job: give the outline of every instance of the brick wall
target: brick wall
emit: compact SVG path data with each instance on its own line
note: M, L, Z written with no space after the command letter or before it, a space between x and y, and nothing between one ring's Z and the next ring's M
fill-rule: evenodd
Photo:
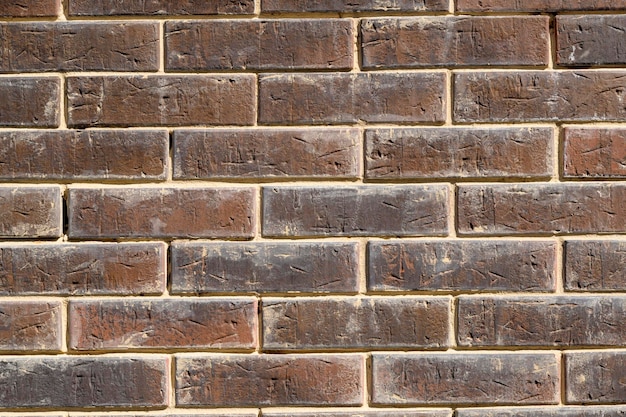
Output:
M626 229L626 95L626 0L64 0L1 1L0 5L0 416L149 416L450 417L611 417L626 415Z

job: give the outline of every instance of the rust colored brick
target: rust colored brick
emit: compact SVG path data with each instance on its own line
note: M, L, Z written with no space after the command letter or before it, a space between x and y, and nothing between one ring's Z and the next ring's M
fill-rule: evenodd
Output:
M200 1L178 0L126 0L122 2L115 0L68 0L69 14L76 16L99 16L122 15L223 15L254 14L254 0L222 0Z
M1 301L0 306L0 351L60 351L62 342L62 303L58 301Z
M19 2L13 1L5 1L0 4L0 17L52 17L57 16L61 6L60 0L20 0Z
M564 178L626 178L626 129L612 128L608 129L592 128L582 128L566 127L564 131Z
M626 31L626 15L586 15L576 16L570 15L568 16L557 16L556 25L557 40L556 49L556 63L560 65L571 66L605 65L626 64L626 42L622 34Z
M626 411L626 407L622 406L607 407L605 406L600 407L586 406L583 407L570 406L566 407L547 407L517 408L513 407L501 408L489 408L457 409L455 414L459 417L621 417Z
M622 351L606 351L602 352L564 352L566 385L566 404L598 404L623 403L626 398L626 388L623 383L623 379L626 372L626 354Z
M448 0L358 0L354 1L336 0L261 0L261 8L263 12L330 12L359 11L403 11L407 12L424 11L448 11Z
M33 77L23 78L11 77L9 78L0 78L0 123L0 127L47 127L54 128L59 126L60 116L60 98L61 86L59 77Z
M523 3L518 0L456 0L457 10L463 12L487 12L491 11L498 12L549 12L572 11L589 11L618 10L626 8L626 1L622 0L525 0Z
M626 242L616 240L585 241L570 240L565 242L565 289L571 291L623 291L626 287Z
M61 191L59 186L22 186L0 185L0 192L0 237L7 238L49 238L62 236L62 210Z

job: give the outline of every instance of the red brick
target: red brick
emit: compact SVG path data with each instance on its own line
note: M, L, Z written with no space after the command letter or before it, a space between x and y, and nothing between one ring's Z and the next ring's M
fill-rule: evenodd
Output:
M564 152L564 177L569 178L626 178L626 129L614 129L580 128L566 127L564 131L563 142Z
M21 357L9 356L0 357L0 384L3 388L0 392L0 409L117 409L142 410L166 407L168 402L168 387L169 359L165 356L152 355L151 357L79 357L57 356Z
M10 78L0 78L0 116L0 127L58 127L60 118L60 94L61 86L59 77L34 77L22 78L12 77Z
M361 405L363 401L364 358L359 355L238 355L183 356L176 356L176 402L178 406L186 407L195 406L228 407L245 406L286 406L295 405L302 406Z
M587 15L583 16L557 16L556 25L557 42L556 47L556 63L560 65L569 66L626 64L626 59L626 43L623 38L622 33L626 31L626 16L620 15Z
M169 147L169 136L167 131L91 130L86 131L68 130L59 130L27 131L16 130L0 132L0 178L9 179L83 180L110 180L131 179L135 181L148 180L165 180Z
M493 241L464 239L459 241L377 241L368 243L368 288L373 291L554 291L556 284L556 243L549 241L509 241L503 240Z
M254 14L254 0L222 0L200 1L178 0L126 0L122 2L115 0L68 0L69 15L88 16L133 15L217 15Z
M358 0L354 1L338 0L261 0L261 8L263 12L331 12L360 11L404 11L408 12L413 11L448 11L448 0Z
M457 312L458 316L458 344L464 346L557 346L561 347L623 345L625 341L626 327L622 319L626 311L626 298L617 296L606 297L598 296L530 296L483 297L461 296L458 300Z
M0 185L0 223L0 237L7 238L48 238L62 236L62 212L61 191L59 186L22 186Z
M425 17L387 18L365 19L361 21L361 40L363 67L367 69L376 68L413 68L445 66L449 67L487 65L526 65L547 66L549 59L549 19L545 16L489 17L462 16L458 17L446 16Z
M68 103L68 125L75 127L114 126L189 125L199 124L216 125L250 125L254 123L256 102L255 95L255 76L251 74L225 75L145 76L88 76L67 78Z
M222 178L257 178L280 177L329 178L331 177L354 178L360 174L361 162L361 135L358 129L347 129L268 129L224 130L217 129L205 130L178 130L174 132L174 178L181 179Z
M456 409L456 417L619 417L623 416L626 411L626 407L622 406L606 407L599 407L587 406L581 407L570 406L566 407L543 407L513 408L509 407L505 408L490 408Z
M372 358L372 404L407 405L412 404L419 405L496 404L500 405L513 404L558 404L560 393L559 368L556 355L549 353L443 353L391 354L375 353Z
M581 241L565 241L565 289L571 291L621 291L626 290L626 248L626 242L616 240L604 241Z
M291 350L351 348L362 349L393 349L444 348L448 346L449 319L451 306L451 299L447 297L363 297L336 298L316 297L314 298L264 298L263 303L263 349L268 350Z
M365 177L372 179L424 179L457 177L462 178L513 177L525 178L548 177L552 174L553 136L553 128L492 128L488 129L428 128L381 129L366 129L365 138Z
M60 8L60 0L20 0L19 2L11 1L5 1L0 4L0 17L48 17L57 16Z
M352 411L331 411L325 412L321 411L315 412L281 412L263 411L263 417L351 417L452 417L452 411L445 409L412 410L382 409L372 410L356 409Z
M335 124L363 122L418 123L441 123L445 121L445 73L386 73L382 72L353 74L339 73L278 74L261 75L259 83L259 122L265 124Z
M69 348L76 350L128 349L145 348L225 348L254 349L257 344L257 306L255 298L243 299L173 299L138 298L121 300L69 301Z
M351 19L281 19L279 20L260 20L218 21L214 20L166 22L165 35L167 54L166 68L170 70L260 70L327 69L344 70L352 68L354 36Z
M623 232L623 227L626 222L626 207L623 203L626 199L626 186L619 184L565 184L538 183L526 184L460 185L458 192L458 223L459 232L465 235L520 234L537 234L596 233Z
M582 11L618 10L626 8L626 1L622 0L526 0L522 2L518 0L456 0L457 10L463 12L485 12L489 11L500 12L531 12L535 13L540 12Z
M626 387L623 382L626 371L626 353L622 351L606 351L602 352L564 352L566 385L566 404L594 404L623 403L626 399Z
M300 242L276 243L272 242L240 243L174 242L171 247L171 293L278 293L293 292L316 293L356 293L359 288L359 273L360 267L358 243L314 242Z
M362 186L325 188L321 187L264 187L263 192L263 235L270 237L315 236L392 236L447 235L448 187L440 185L404 185L402 186Z
M62 303L58 301L0 301L0 351L61 351L62 343Z

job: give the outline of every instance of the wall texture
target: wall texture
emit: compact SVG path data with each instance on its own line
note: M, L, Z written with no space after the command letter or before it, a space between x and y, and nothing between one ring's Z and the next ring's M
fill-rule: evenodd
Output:
M0 1L0 412L2 416L234 415L238 416L497 417L609 417L626 415L626 219L626 91L626 0L65 0Z

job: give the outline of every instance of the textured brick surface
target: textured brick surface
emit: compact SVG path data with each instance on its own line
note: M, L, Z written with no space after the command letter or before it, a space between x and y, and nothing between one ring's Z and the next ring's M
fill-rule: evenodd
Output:
M467 12L504 11L529 12L548 12L571 11L586 11L609 10L615 10L626 9L626 2L623 0L527 0L523 2L516 0L456 0L457 10Z
M564 131L563 143L564 141L564 164L563 170L565 178L626 178L626 129L603 129L566 127Z
M47 16L51 17L57 15L60 7L60 0L20 0L19 2L5 1L0 4L0 17L42 17Z
M262 415L269 417L285 417L289 416L300 417L452 417L452 410L440 409L418 410L419 411L411 410L385 409L373 410L360 410L348 411L334 411L304 412L281 412L267 411Z
M588 406L584 407L571 406L567 407L557 407L507 408L508 409L499 408L456 409L456 415L459 417L551 417L616 417L623 416L626 411L626 406L604 407L606 406L598 407Z
M624 375L626 371L626 357L624 351L606 351L604 352L569 352L564 354L565 366L565 373L567 380L566 403L579 404L625 403L626 389L623 383Z
M0 220L0 238L45 238L60 237L62 229L62 212L61 191L59 186L47 186L27 187L4 185L0 185L0 212L2 216Z
M565 261L564 266L565 270L564 285L567 290L574 291L620 291L626 288L626 282L624 278L626 273L626 242L616 240L604 241L580 241L572 240L564 243Z
M623 49L626 45L623 36L614 36L613 32L620 33L626 31L626 16L620 15L589 15L585 16L557 16L557 64L568 66L622 64L626 63L626 53Z
M448 10L448 0L359 0L355 1L333 0L261 0L261 7L263 11L274 12L313 12L336 11L404 11L408 12L421 11L443 11Z
M0 127L58 127L60 118L60 79L56 77L30 77L26 78L11 77L7 78L0 78L0 97L4 98L0 102Z
M61 349L62 337L62 304L58 301L41 302L27 301L0 301L0 351L52 351Z
M116 0L68 0L69 11L70 15L97 16L120 15L209 15L253 14L254 10L254 0L213 0L209 1L171 0L133 0L120 2Z

